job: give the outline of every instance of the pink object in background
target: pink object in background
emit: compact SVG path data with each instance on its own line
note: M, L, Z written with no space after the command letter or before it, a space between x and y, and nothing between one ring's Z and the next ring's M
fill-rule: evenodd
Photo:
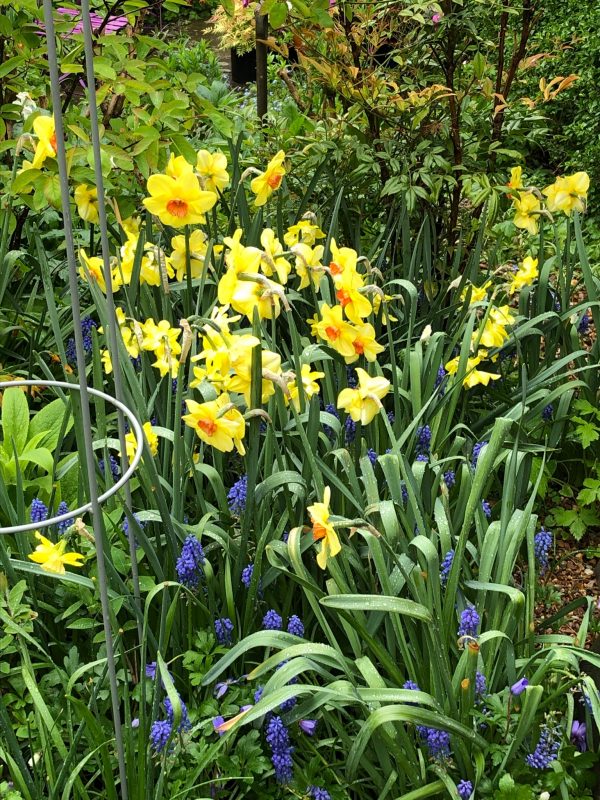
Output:
M107 34L115 32L129 24L125 16L114 16L109 18L102 31ZM90 20L93 33L100 28L104 20L103 17L94 12L90 12ZM80 10L61 7L57 8L58 13L73 17L77 17L81 14ZM75 35L83 32L83 23L80 19L74 26L69 35Z

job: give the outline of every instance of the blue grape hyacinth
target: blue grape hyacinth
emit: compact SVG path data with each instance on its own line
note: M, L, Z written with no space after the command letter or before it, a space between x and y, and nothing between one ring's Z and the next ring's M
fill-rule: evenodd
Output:
M227 496L228 506L232 515L237 516L241 516L245 510L247 501L247 492L248 476L244 474L230 489Z
M307 788L306 792L312 800L331 800L331 796L329 792L323 788L312 785Z
M179 582L193 590L197 589L201 578L204 574L202 568L205 562L205 558L203 548L199 541L195 536L190 534L184 541L181 552L176 564L176 569Z
M540 732L540 736L538 742L534 751L526 756L525 760L528 765L534 769L545 770L556 760L560 747L560 728L556 727L552 728L547 725L543 725Z
M301 620L296 614L289 617L287 627L287 632L293 635L300 637L304 637L304 626Z
M476 638L477 636L480 623L480 617L474 606L469 606L461 613L459 626L457 634L459 638L464 636Z
M219 618L215 620L214 625L215 633L219 644L229 646L232 642L232 636L234 628L232 621L228 618Z
M540 573L543 574L547 571L549 564L549 553L553 545L553 534L543 528L534 536L534 554L540 568Z
M473 785L471 781L465 780L461 780L457 786L457 790L461 800L468 800L473 792Z
M473 469L475 469L481 452L484 447L487 446L488 442L484 440L485 441L477 442L474 446L472 452L471 461L471 465Z
M264 630L272 630L277 631L282 630L283 624L282 618L274 609L270 609L263 617L262 626Z
M271 750L271 760L274 768L276 780L283 785L291 782L293 775L293 761L292 756L293 748L290 744L289 732L282 720L280 716L274 715L268 721L266 725L265 736L267 743Z
M440 568L440 581L442 588L446 587L449 576L452 566L454 558L455 553L454 549L450 549L445 555Z
M44 521L48 518L48 508L42 501L36 498L32 501L30 515L31 522L38 523Z

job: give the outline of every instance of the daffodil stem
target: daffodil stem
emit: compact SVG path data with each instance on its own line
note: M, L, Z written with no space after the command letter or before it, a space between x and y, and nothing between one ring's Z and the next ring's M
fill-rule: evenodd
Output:
M186 225L184 234L185 236L185 251L186 273L186 280L187 288L184 294L184 304L185 314L188 318L192 315L193 293L191 267L190 236L190 230L188 225Z

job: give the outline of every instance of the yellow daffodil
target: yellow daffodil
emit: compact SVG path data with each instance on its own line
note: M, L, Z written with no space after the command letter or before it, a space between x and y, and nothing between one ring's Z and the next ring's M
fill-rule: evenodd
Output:
M552 212L561 211L569 217L573 211L583 212L585 208L585 204L589 187L589 176L584 172L578 172L573 175L566 177L557 177L555 183L545 188L542 193L546 196L548 210Z
M98 224L99 220L98 208L98 204L97 200L98 196L97 189L86 184L82 184L77 186L74 192L74 198L79 216L85 221L94 224Z
M100 257L88 256L82 248L79 252L80 261L83 262L91 280L97 283L98 286L103 293L106 293L106 285L104 277L103 265L103 261ZM81 266L79 270L80 277L87 282L88 277L83 266Z
M266 170L251 181L251 189L256 196L255 203L256 206L261 206L265 204L272 193L279 188L286 171L283 165L285 158L285 154L282 149L271 160L267 166Z
M151 286L158 286L162 284L164 280L174 277L175 272L170 260L161 248L151 243L146 243L144 247L144 256L142 257L140 269L140 284L146 283Z
M200 230L194 230L189 237L190 270L192 279L201 277L204 267L204 261L207 249L206 242L206 235ZM171 238L171 245L173 250L169 259L172 266L175 271L175 276L177 281L182 281L186 279L187 271L186 265L187 261L186 254L186 241L184 235L179 235Z
M501 347L506 339L508 338L508 334L503 324L496 321L490 316L487 320L480 334L477 332L473 332L473 341L478 341L481 346L488 348Z
M319 286L321 279L324 274L324 268L321 262L323 257L324 248L321 244L314 247L304 243L298 243L290 247L295 256L295 268L296 272L301 279L299 287L300 290L308 287L312 281L315 291L319 291Z
M160 320L157 325L150 317L141 327L143 338L141 344L142 349L153 352L156 358L152 365L159 370L162 378L169 373L173 378L177 375L179 364L177 357L181 352L181 345L178 340L182 332L181 328L173 328L167 320Z
M357 285L353 285L349 282L343 283L336 290L336 297L346 316L353 324L360 325L364 319L372 312L372 306L368 298L361 294Z
M320 310L321 318L314 326L318 336L326 342L344 357L354 357L356 353L353 343L356 337L356 332L353 326L344 320L341 306L335 306L331 307L324 303Z
M354 362L361 356L363 356L370 362L375 362L378 355L386 349L375 340L375 328L369 323L365 323L354 328L354 338L352 342L353 348L355 352L353 356L346 356L345 360L348 365Z
M66 541L63 539L57 543L54 543L36 531L35 536L40 542L33 553L29 554L28 558L41 566L42 570L61 575L66 574L65 565L73 566L78 568L83 566L84 555L74 552L65 553Z
M196 171L200 179L203 189L216 193L222 193L229 183L230 179L227 170L227 157L221 152L212 153L207 150L200 150L197 154Z
M283 253L283 247L272 229L267 228L262 231L260 240L263 248L263 252L261 256L261 270L266 277L271 277L274 273L282 285L286 284L291 269L291 265L285 258L280 255Z
M516 227L526 230L532 235L538 234L538 220L541 209L541 205L539 199L531 192L519 192L513 199L513 203L516 213L512 221Z
M215 400L201 403L191 400L185 400L189 413L181 418L185 424L192 428L203 442L223 452L231 452L234 448L234 444L240 455L245 454L242 442L245 424L242 415L234 408L228 408L230 401L228 393L224 393Z
M329 521L330 515L329 505L331 496L331 491L329 486L324 488L323 502L318 502L307 508L311 520L313 537L314 541L322 541L321 548L317 556L317 563L322 570L326 569L328 559L337 556L341 550L341 545L337 533Z
M143 199L144 205L152 214L156 215L163 224L176 227L204 222L206 212L214 206L217 200L217 195L213 192L203 191L200 187L198 180L190 167L190 171L180 170L178 175L160 174L149 176L147 183L147 189L150 197Z
M320 387L316 380L324 378L324 372L311 371L311 366L308 364L303 364L301 368L301 379L305 397L309 399L320 392ZM300 404L299 391L296 376L288 385L290 400L296 410L300 412Z
M478 355L468 358L466 369L466 374L463 380L463 386L470 388L480 384L487 386L491 380L496 380L500 379L500 375L475 369L487 356L487 352L482 350ZM447 363L445 366L446 371L452 375L457 373L460 357L456 357Z
M516 318L512 308L506 304L498 307L493 306L490 312L489 317L495 322L504 326L513 325L515 322Z
M398 320L386 310L386 306L394 297L387 295L382 296L378 293L373 295L372 303L374 315L377 316L383 303L383 311L381 317L382 324L387 326L388 321L394 322Z
M344 274L357 273L357 268L358 254L354 249L345 247L338 248L335 239L332 239L330 244L331 260L329 267L331 274L335 280Z
M510 179L507 184L508 187L514 190L519 190L523 188L522 177L522 168L519 166L511 168L511 175Z
M251 323L256 308L260 319L274 319L279 316L281 309L278 285L266 278L262 280L241 278L236 283L230 298L232 308L246 316Z
M252 350L247 350L232 361L232 369L234 373L227 383L227 390L242 393L247 406L251 406ZM261 350L261 367L264 376L265 371L277 375L281 375L281 355L267 350ZM265 404L270 396L276 392L272 381L269 377L263 377L261 384L261 403Z
M364 426L370 423L382 407L381 400L389 391L391 382L380 376L372 377L364 370L356 367L356 372L358 379L358 387L354 389L346 388L339 393L337 407L346 411L355 423L360 421Z
M146 422L142 427L143 429L144 437L146 440L152 456L156 456L158 449L158 437L154 431L150 422ZM129 432L125 437L127 458L131 461L135 454L137 447L137 441L134 432Z
M487 299L487 295L489 288L492 284L492 280L488 280L482 287L478 287L468 282L462 292L460 298L461 302L465 300L470 290L470 306L481 302Z
M232 237L225 237L224 244L229 248L224 259L228 268L220 280L217 288L218 300L221 305L231 305L235 308L232 301L236 292L241 291L244 295L253 287L238 287L241 282L238 276L242 273L249 275L256 275L260 268L262 253L258 248L241 245L242 230L238 228Z
M178 178L184 175L188 175L193 174L193 166L182 156L175 156L175 154L171 153L169 161L165 171L166 175L173 178Z
M57 144L54 118L47 116L38 116L33 123L33 130L38 140L36 146L34 156L31 163L31 167L37 169L41 168L46 159L50 157L55 158L57 150Z
M300 242L313 247L317 239L325 238L325 233L319 227L309 220L303 219L294 225L290 226L284 236L284 243L289 247Z
M519 268L514 274L508 290L509 294L513 294L527 285L531 285L537 279L539 274L538 265L538 260L528 255L523 261Z
M105 374L110 375L113 371L112 359L108 350L102 350L100 356L101 354L101 360Z

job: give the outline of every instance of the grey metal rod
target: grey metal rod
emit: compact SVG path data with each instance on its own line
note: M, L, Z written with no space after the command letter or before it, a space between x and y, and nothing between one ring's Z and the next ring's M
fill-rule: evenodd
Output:
M52 0L43 0L44 19L56 140L56 152L61 192L61 200L67 259L78 373L80 386L85 460L87 468L89 498L92 508L93 531L97 556L98 579L103 619L115 737L120 777L120 793L123 800L128 798L124 748L120 712L120 707L108 593L104 543L105 539L104 523L99 503L92 436L89 395L87 385L85 356L81 326L81 316L79 300L79 287L71 218L70 197L64 137L64 128L62 116L58 60L56 47Z
M108 315L108 348L113 366L113 376L116 399L125 404L125 397L119 364L120 358L118 342L119 331L112 288L112 281L105 196L101 160L101 149L95 88L94 53L89 0L81 0L86 67L87 87L92 144L94 156L94 170L97 193L100 236ZM139 643L142 638L141 609L141 598L136 551L135 536L132 525L128 525L127 533L130 555L134 600L140 612L137 623ZM128 462L125 439L125 428L123 412L118 408L118 427L120 446L122 474L127 470ZM125 500L128 511L132 514L132 502L130 485L125 485Z

